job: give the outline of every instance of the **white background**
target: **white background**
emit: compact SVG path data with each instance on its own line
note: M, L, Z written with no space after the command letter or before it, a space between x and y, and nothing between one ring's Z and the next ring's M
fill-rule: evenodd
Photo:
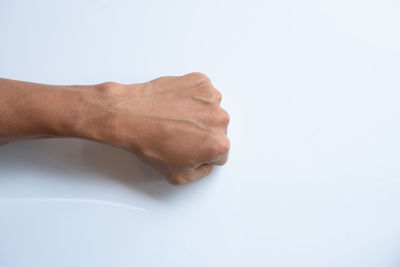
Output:
M295 267L330 266L373 267L400 266L400 125L400 3L394 0L214 1L0 1L0 77L54 84L89 84L110 81L137 83L165 75L180 75L194 71L206 72L223 95L222 105L231 115L229 134L231 145L230 161L203 180L187 186L173 187L129 153L106 145L71 139L21 142L0 147L0 267L97 266L264 266Z

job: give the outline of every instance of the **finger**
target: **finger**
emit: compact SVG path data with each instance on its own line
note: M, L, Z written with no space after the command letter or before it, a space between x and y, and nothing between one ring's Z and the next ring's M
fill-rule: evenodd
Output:
M199 166L193 169L192 176L191 175L192 181L195 181L200 179L204 177L209 175L213 170L213 166L212 165L207 163L204 163Z
M216 135L210 135L205 145L200 147L199 152L199 163L207 163L214 164L212 163L216 161L218 162L222 157L223 159L224 155L228 153L230 148L230 141L226 136L222 129L217 129L219 130L215 130Z
M220 166L225 164L228 160L228 158L229 152L226 153L220 158L216 160L211 161L210 164L217 165L219 165Z
M175 185L181 185L188 184L188 183L196 181L208 175L212 172L213 168L212 164L204 163L197 167L183 172L181 172L178 174L174 175L173 179L169 180L169 182Z

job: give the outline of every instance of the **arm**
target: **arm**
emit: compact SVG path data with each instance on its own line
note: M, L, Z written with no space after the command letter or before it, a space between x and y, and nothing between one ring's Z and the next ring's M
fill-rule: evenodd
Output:
M214 165L222 165L228 160L229 142L226 136L226 131L229 121L229 115L219 106L221 95L212 85L209 79L201 73L193 73L179 77L172 76L159 78L146 83L126 85L115 83L107 83L85 86L56 86L0 79L0 144L21 140L56 137L71 137L88 139L117 146L129 150L164 176L171 184L183 184L200 179L210 173Z

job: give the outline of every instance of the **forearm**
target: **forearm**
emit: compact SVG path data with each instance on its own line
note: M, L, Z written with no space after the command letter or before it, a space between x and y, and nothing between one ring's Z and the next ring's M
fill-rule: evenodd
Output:
M101 116L98 112L97 106L101 105L96 98L96 88L101 85L89 86L55 86L4 79L0 79L0 143L6 143L14 141L39 138L44 137L76 137L89 138L91 134L87 134L87 127L93 127L94 123L89 121ZM97 123L102 122L99 117Z

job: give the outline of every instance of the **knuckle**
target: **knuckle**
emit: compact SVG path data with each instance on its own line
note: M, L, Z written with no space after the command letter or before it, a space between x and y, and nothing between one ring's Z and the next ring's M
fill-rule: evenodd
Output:
M223 109L219 109L221 110L220 113L220 120L223 124L224 125L228 125L230 121L230 117L228 113L228 112Z
M230 148L230 142L228 138L224 136L223 141L219 144L220 146L221 151L222 149L222 154L224 154L228 152Z
M215 90L212 86L212 85L207 83L203 83L203 84L199 86L198 91L199 89L199 95L200 95L207 98L208 99L214 101L212 100L216 99L216 95Z
M209 110L208 115L212 123L216 126L221 126L221 125L225 127L229 124L230 120L230 117L227 111L223 109L219 106L215 105L211 106L207 109Z
M220 91L216 89L213 90L213 91L215 99L220 102L222 99L222 95Z
M214 157L218 157L228 152L230 148L230 144L229 139L224 136L223 137L217 138L212 142L211 151L211 156Z
M217 105L208 105L210 106L206 107L207 112L207 116L210 118L211 122L219 121L219 118L222 117L221 110L221 108Z
M194 86L201 87L202 89L206 89L210 90L212 86L211 87L211 82L208 76L200 72L192 72L194 73L187 74L186 77L192 82Z
M197 80L201 80L210 81L209 77L203 73L201 72L193 72L187 75Z

